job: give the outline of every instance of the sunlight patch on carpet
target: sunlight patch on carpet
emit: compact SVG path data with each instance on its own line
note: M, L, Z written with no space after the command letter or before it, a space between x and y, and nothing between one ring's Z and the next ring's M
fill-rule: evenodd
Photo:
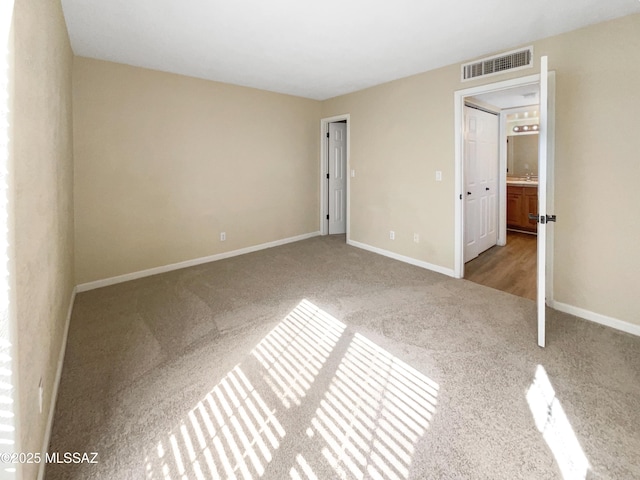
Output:
M271 461L273 452L279 447L285 432L273 409L269 407L248 379L240 366L236 366L203 400L199 402L166 438L158 442L155 455L148 455L146 461L147 479L203 478L253 478L264 473L265 465Z
M322 440L322 459L329 464L339 478L357 478L404 479L409 478L411 462L416 444L426 432L435 409L439 385L363 336L355 333L318 408L307 431L308 438L313 439L317 434ZM293 468L291 478L313 478L303 476Z
M306 300L304 300L256 346L252 353L260 362L265 370L263 377L282 402L285 407L289 408L293 405L300 405L308 390L346 328L344 324Z
M435 410L438 385L364 336L349 332L346 325L304 299L235 367L181 420L149 450L144 460L147 480L230 478L253 479L268 476L288 475L293 479L344 478L380 478L402 480L408 478L416 443L425 435Z
M588 460L562 407L557 397L546 372L543 366L538 365L534 379L527 393L526 398L534 418L537 429L542 433L543 437L553 454L565 480L584 480L590 467Z

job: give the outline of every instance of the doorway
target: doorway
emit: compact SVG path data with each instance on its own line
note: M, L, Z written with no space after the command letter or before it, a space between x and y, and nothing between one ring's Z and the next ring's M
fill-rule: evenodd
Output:
M350 237L349 211L350 207L350 180L354 173L350 168L350 115L346 114L327 118L321 120L320 190L320 235L344 235L347 242Z
M457 199L463 200L466 195L464 180L465 176L464 153L464 106L466 102L470 102L487 110L500 113L499 138L499 167L497 185L498 220L497 225L497 245L504 246L507 242L507 194L506 190L507 180L507 136L506 125L508 112L517 110L517 105L534 105L540 102L536 92L539 92L540 75L532 75L455 92L456 141L455 146L456 168L455 177ZM464 201L456 201L455 208L455 241L454 274L456 278L464 278L464 231L466 226L465 221Z
M536 297L538 332L538 346L545 347L546 306L553 301L553 228L549 228L556 220L556 216L548 214L554 210L553 184L554 138L555 73L548 70L548 58L544 55L540 60L540 74L508 80L487 85L460 90L454 93L455 139L455 179L454 266L454 277L464 278L464 255L465 205L463 201L464 191L464 136L463 107L466 99L478 95L499 94L506 91L513 91L520 87L527 88L537 84L540 93L539 156L539 177L538 214L533 218L538 224L537 256L536 261L537 288ZM504 186L499 193L499 245L506 241L506 152L500 152L499 185ZM500 135L504 135L503 128ZM501 140L501 144L507 143Z
M501 126L489 135L497 140L495 153L485 151L496 164L491 169L498 176L499 150L506 152L506 185L498 185L499 189L506 192L506 240L493 247L497 242L487 243L479 249L481 255L469 256L469 230L474 224L474 215L486 216L486 207L478 213L474 208L465 208L465 278L470 281L536 301L536 278L537 226L538 194L538 158L539 94L537 84L490 94L487 99L482 95L471 97L470 101L483 103L499 114ZM474 156L474 144L468 140L474 136L465 131L465 174L467 178L472 175L469 171L474 165L466 159ZM467 179L467 207L473 192ZM492 213L497 219L497 204ZM469 130L469 122L465 122L465 130ZM502 143L498 143L498 136L502 139Z

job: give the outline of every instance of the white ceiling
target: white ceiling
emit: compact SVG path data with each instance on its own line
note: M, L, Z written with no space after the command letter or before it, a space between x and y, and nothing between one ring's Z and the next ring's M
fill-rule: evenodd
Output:
M526 44L535 40L620 16L640 12L640 2L636 0L545 0L524 1L504 0L393 0L270 0L61 0L74 53L78 55L321 100L418 73Z

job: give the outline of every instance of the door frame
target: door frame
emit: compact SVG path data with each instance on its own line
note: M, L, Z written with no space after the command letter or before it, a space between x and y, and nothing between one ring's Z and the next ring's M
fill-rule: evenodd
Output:
M456 91L454 93L455 160L454 235L454 278L464 278L464 202L463 198L464 184L464 164L463 160L464 148L464 110L465 98L477 95L505 90L514 87L540 83L540 74L534 74ZM548 164L549 170L548 187L550 192L547 210L554 211L553 201L555 136L555 124L554 120L555 102L555 72L549 72L549 122L548 135L549 149ZM499 242L506 239L506 152L501 151L499 165L499 183L500 187L499 196ZM546 261L547 263L546 292L547 303L553 303L553 229L547 239ZM501 133L505 133L501 124Z
M328 235L328 223L326 219L328 212L328 184L327 180L328 166L328 154L327 135L330 123L338 122L346 120L346 137L347 141L346 156L347 184L346 185L346 240L350 241L350 199L351 187L350 148L351 144L350 137L350 114L343 114L335 116L322 118L320 122L320 190L320 235Z

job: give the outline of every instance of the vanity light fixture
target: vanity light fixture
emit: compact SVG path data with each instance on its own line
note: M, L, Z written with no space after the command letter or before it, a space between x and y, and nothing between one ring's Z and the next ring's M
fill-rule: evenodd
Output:
M533 124L531 125L525 125L517 126L513 127L513 131L517 133L520 132L536 132L540 129L538 124Z

